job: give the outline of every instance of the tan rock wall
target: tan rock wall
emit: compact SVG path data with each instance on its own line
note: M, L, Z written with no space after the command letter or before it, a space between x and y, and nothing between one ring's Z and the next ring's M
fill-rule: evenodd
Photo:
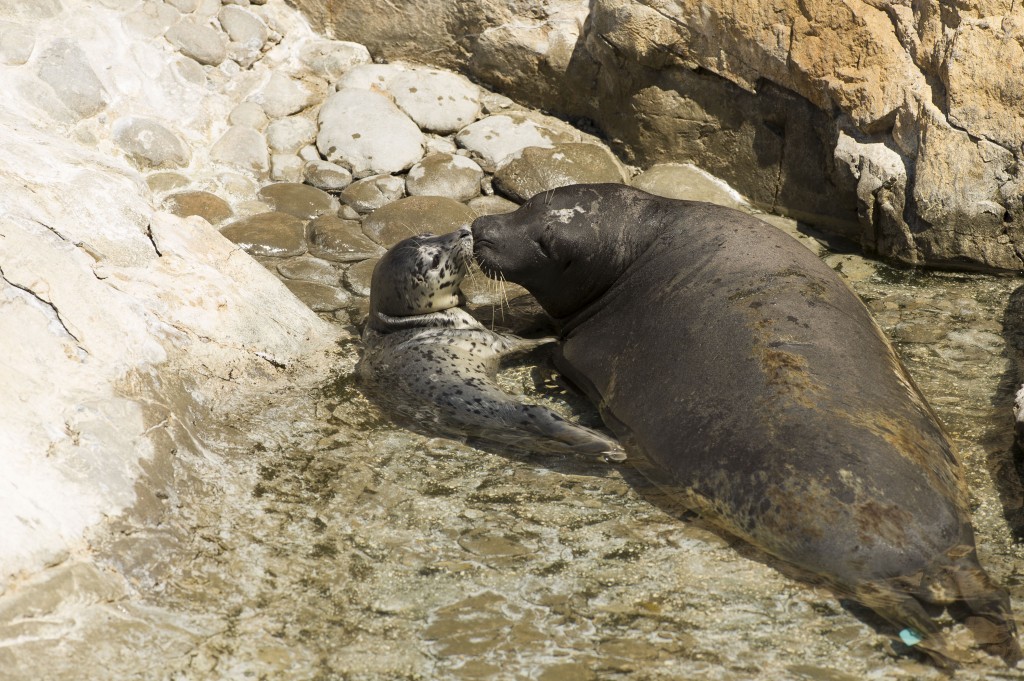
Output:
M723 0L554 0L540 3L484 1L469 3L396 1L384 5L368 0L298 0L297 4L331 36L365 42L376 57L409 59L462 68L484 83L527 104L594 121L629 161L642 165L666 161L693 162L726 179L758 205L800 217L861 240L867 248L909 263L1024 270L1016 242L1024 240L1024 169L1019 165L1024 139L1024 3L996 0L950 3L933 0L773 0L757 3Z

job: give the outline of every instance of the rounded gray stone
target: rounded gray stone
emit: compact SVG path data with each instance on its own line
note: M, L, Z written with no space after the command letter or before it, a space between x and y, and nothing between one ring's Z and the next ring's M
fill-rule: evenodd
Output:
M366 47L358 43L343 41L323 39L311 39L300 48L299 57L302 62L313 73L331 82L335 81L354 66L371 62L371 56Z
M185 187L190 184L190 179L182 174L174 172L158 172L146 176L146 182L151 191L157 194L161 194Z
M9 65L21 65L26 63L31 56L35 46L36 40L34 32L31 27L4 21L0 21L0 64Z
M723 182L691 164L664 163L655 165L633 178L630 184L637 188L659 196L675 199L704 201L735 208L744 205L741 198Z
M319 113L319 131L316 142L321 153L327 160L351 167L354 176L363 177L374 174L399 172L408 168L423 157L424 136L414 122L385 96L368 90L344 89L327 98Z
M404 197L406 182L404 178L388 175L375 175L354 182L339 195L343 202L360 213L368 213Z
M274 261L276 270L281 276L287 279L306 281L337 287L342 286L343 270L338 266L325 260L308 255L284 259Z
M276 211L239 219L222 228L221 233L227 238L238 245L251 255L273 257L288 257L300 255L306 252L305 231L305 221L290 214Z
M315 139L317 131L317 126L312 120L299 116L291 116L272 121L265 131L266 139L271 150L278 153L295 153L301 148Z
M247 47L257 50L261 49L266 42L268 34L266 24L258 17L252 13L237 6L225 5L218 14L218 20L230 39Z
M443 196L462 202L468 201L480 194L484 172L476 162L464 156L436 153L427 156L412 167L408 173L406 181L407 194L412 195Z
M37 76L51 87L59 100L75 118L82 119L90 117L98 113L106 107L106 92L89 63L86 53L74 43L64 39L58 39L43 51L37 62Z
M123 21L125 28L149 38L156 38L162 35L176 22L180 19L180 13L173 7L159 0L147 0L140 8L126 15Z
M186 191L170 195L163 200L161 207L166 210L180 217L199 216L215 226L233 217L234 213L229 203L220 197L212 193L204 191Z
M489 116L467 126L457 133L456 140L459 145L479 155L485 170L493 170L509 160L527 147L550 147L558 143L579 141L579 132L560 122L520 112L510 112Z
M284 280L286 286L293 294L314 311L328 313L345 308L351 302L351 294L342 288L314 282L295 280Z
M265 112L271 119L282 118L296 113L308 107L313 101L312 94L302 83L280 72L274 72L268 81L260 91L250 97L248 101L252 101L261 105Z
M407 237L423 233L444 234L469 225L477 215L467 206L448 197L414 196L405 198L381 207L365 218L363 222L363 233L377 243L388 247Z
M141 169L150 169L187 166L190 159L190 153L184 142L160 123L151 119L138 117L125 117L117 120L113 126L113 139L135 165Z
M357 65L349 69L335 84L338 91L351 88L369 90L386 91L391 80L397 75L407 70L407 67L401 64L378 64L369 63Z
M373 270L380 258L373 258L355 264L348 268L345 273L344 280L347 289L356 296L364 298L370 296L370 287Z
M348 169L325 160L318 159L307 161L303 169L303 176L306 182L324 191L339 191L350 185L352 181L352 176Z
M338 200L329 194L309 185L293 182L281 182L264 186L258 193L258 197L274 207L276 211L287 213L303 219L311 219L326 213L336 213L340 207Z
M382 255L384 251L383 247L368 238L363 232L360 221L342 219L334 215L322 215L311 222L308 227L309 237L309 253L324 259L337 262L357 262Z
M269 153L264 136L256 130L247 126L236 125L229 128L219 140L211 147L210 156L212 160L234 166L242 169L265 173L269 168Z
M477 216L494 215L516 211L520 205L501 196L491 195L493 196L483 196L470 200L467 205L472 209Z
M396 74L390 81L387 87L394 97L397 104L422 130L445 134L455 132L474 122L480 114L480 88L462 76L451 72L433 69L415 68Z
M165 34L165 38L185 55L202 64L216 66L223 62L226 57L226 41L223 35L211 27L186 17L170 28Z
M627 175L623 166L608 149L598 145L583 143L560 143L549 148L531 147L523 149L520 155L502 166L494 175L494 186L503 194L515 200L524 201L541 192L573 184L600 183L626 183Z
M233 125L240 125L250 127L257 130L263 130L267 125L269 120L266 114L260 105L254 102L241 102L231 112L228 117L229 123Z
M303 167L305 162L297 155L293 153L273 153L270 159L270 178L278 182L301 183L303 176Z

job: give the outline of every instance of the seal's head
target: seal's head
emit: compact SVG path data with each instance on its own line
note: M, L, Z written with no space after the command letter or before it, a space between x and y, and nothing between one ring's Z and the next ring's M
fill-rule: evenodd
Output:
M475 243L475 255L483 271L493 277L501 277L526 287L555 320L564 319L603 295L634 259L649 246L653 238L647 217L655 197L623 185L605 184L567 186L535 195L514 212L477 218L472 226Z
M391 247L375 266L371 281L370 310L370 327L380 332L391 326L389 319L418 316L442 311L460 305L459 285L467 273L472 257L473 238L469 229L464 227L451 233L439 236L423 234L408 238Z

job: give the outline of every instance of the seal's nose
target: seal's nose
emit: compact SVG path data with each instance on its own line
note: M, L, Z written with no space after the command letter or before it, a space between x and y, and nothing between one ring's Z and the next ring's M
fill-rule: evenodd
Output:
M458 229L457 232L458 236L463 239L467 238L472 239L473 235L469 225L465 225Z

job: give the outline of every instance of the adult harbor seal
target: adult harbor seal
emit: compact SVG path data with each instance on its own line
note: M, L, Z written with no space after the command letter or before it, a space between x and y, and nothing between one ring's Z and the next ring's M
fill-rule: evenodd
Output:
M1007 593L993 583L978 561L958 459L939 422L860 300L830 268L788 235L742 212L704 203L663 199L623 185L576 185L536 195L515 212L478 218L472 225L481 269L526 287L555 321L561 336L555 366L591 398L638 468L651 480L721 527L874 610L892 625L899 638L925 652L940 666L954 666L933 615L944 606L961 615L981 647L1013 664L1021 655Z
M596 454L617 462L625 458L622 447L611 438L590 429L570 423L549 409L517 400L499 389L494 380L501 362L529 352L552 339L528 340L489 330L460 307L459 288L472 258L472 235L466 227L441 237L425 234L405 239L391 248L376 265L371 278L370 315L363 334L364 352L357 366L357 376L390 413L445 434L475 437L532 451Z

